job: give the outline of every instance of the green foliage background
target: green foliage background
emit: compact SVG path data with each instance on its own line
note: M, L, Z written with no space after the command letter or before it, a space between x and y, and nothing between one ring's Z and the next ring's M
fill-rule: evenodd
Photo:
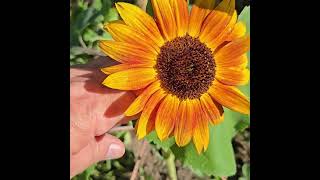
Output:
M210 127L210 142L208 150L205 153L198 155L194 146L192 143L183 148L177 147L173 139L163 142L159 140L154 132L148 135L146 139L157 147L173 153L183 164L191 169L195 173L200 176L233 176L236 172L236 165L232 143L232 138L238 133L247 128L250 124L250 117L225 109L225 121L220 125ZM100 39L111 39L110 34L103 30L103 24L120 18L114 6L115 0L94 0L90 1L80 0L74 0L70 2L70 65L87 63L91 58L100 53L97 44ZM134 165L134 154L128 152L122 160L105 161L90 167L81 174L73 178L74 180L95 179L126 179L125 177L122 177L121 172L125 172L126 167ZM250 6L243 7L247 2L241 1L237 1L238 12L240 12L239 19L247 24L247 33L250 34ZM250 179L250 164L244 164L242 168L243 177L239 178L240 180ZM239 87L246 95L250 97L250 84L245 86ZM127 142L131 140L128 133L121 133L117 136ZM148 6L146 11L152 13L149 6ZM132 0L127 2L135 4L136 2ZM250 60L250 53L248 53L249 58Z

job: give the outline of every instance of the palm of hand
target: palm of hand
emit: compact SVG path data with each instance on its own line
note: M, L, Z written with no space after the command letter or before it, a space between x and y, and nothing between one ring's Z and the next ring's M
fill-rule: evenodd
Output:
M134 117L125 117L123 114L126 109L134 99L135 95L129 92L124 92L110 89L101 85L104 75L100 72L98 68L93 69L71 69L70 72L70 157L71 162L70 166L71 176L73 176L92 164L100 160L116 158L122 156L124 152L124 147L122 142L118 139L110 135L105 133L116 125L134 119ZM111 148L109 147L118 148L118 150Z

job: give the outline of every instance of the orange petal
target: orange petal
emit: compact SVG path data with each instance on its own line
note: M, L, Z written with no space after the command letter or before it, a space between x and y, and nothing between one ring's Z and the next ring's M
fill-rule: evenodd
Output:
M216 125L217 124L223 121L223 117L222 119L223 113L223 109L221 105L217 103L210 97L208 93L204 93L200 98L200 101L201 105L204 115L204 117L211 122L211 123Z
M153 93L160 89L160 82L161 81L157 80L154 82L145 89L131 104L127 109L125 112L125 115L128 116L132 116L137 114L142 111L145 106L145 105Z
M210 10L209 9L205 9L201 8L196 5L193 5L191 10L188 29L188 34L193 37L198 37L199 35L202 24L205 19L210 12Z
M218 110L219 112L220 118L218 118L213 120L209 119L209 123L210 122L215 125L220 124L222 121L223 123L224 117L224 110L222 105L218 103L215 99L214 100L211 95L211 98L211 99L214 104Z
M145 48L146 49L147 49L155 54L157 54L160 52L160 48L155 44L151 42L150 42L149 38L148 38L133 28L129 26L124 24L114 23L110 23L106 25L105 26L105 27L115 40L129 43L130 44L137 45Z
M201 30L201 34L200 32L199 38L202 42L206 43L215 38L221 33L228 24L231 19L233 14L234 14L235 5L235 1L233 0L223 0L217 7L215 10L211 11L211 12L206 18L202 25Z
M146 132L146 134L148 134L154 130L155 128L155 121L158 109L159 109L159 104L160 106L161 100L154 109L151 114L147 123Z
M103 68L100 70L104 73L109 75L110 74L129 69L136 68L150 68L154 67L155 63L155 61L150 61L149 63L139 64L120 64L108 67Z
M217 66L216 71L216 73L215 78L219 80L221 82L226 85L236 86L240 85L244 85L248 83L250 77L250 73L248 69L229 68L224 68L220 67L219 69Z
M168 138L172 131L173 131L175 124L175 117L177 113L179 105L179 99L176 97L170 94L164 99L159 107L156 117L155 126L156 131L159 138L162 141Z
M198 99L196 99L194 104L194 108L198 115L196 119L194 120L196 120L195 129L194 127L193 141L199 154L201 154L203 148L204 150L204 151L208 148L209 140L209 128L208 119L204 116L204 112L202 110L200 102Z
M177 36L177 29L174 15L169 0L151 0L153 8L154 15L160 31L165 39L169 41L173 39Z
M119 62L124 63L144 63L152 61L155 61L157 57L158 56L150 51L146 51L143 47L123 42L112 41L106 40L102 40L104 41L100 41L99 46L104 53L109 56L113 59Z
M139 118L138 120L137 118L134 128L137 135L138 128L139 124L138 126L139 122Z
M209 48L213 51L220 45L225 42L230 35L236 22L237 18L237 14L235 10L234 10L233 14L231 18L226 27L221 27L222 30L221 33L216 36L216 33L212 33L213 36L207 36L205 40L203 40Z
M219 81L214 81L212 86L210 87L209 92L212 97L213 98L221 104L226 107L232 110L245 114L249 114L250 112L250 103L247 97L238 89L236 87L224 85L218 82Z
M156 107L159 102L166 96L166 93L161 89L157 91L157 92L153 94L147 103L141 114L140 119L139 117L139 122L137 130L137 135L139 140L140 139L147 135L147 126L149 119L150 116L153 111Z
M134 69L130 69L122 71L109 75L103 82L104 85L109 87L112 88L122 90L135 90L140 89L145 87L156 80L156 71L152 68L132 68Z
M237 57L241 56L246 53L249 49L250 44L250 40L249 36L245 36L245 37L240 38L233 41L227 44L221 48L214 54L214 58L218 65L219 63L221 64L225 63L234 62L234 59L239 58Z
M194 109L193 108L193 100L186 99L186 100L181 101L179 106L177 115L176 116L174 134L176 143L179 147L187 145L190 141L192 137L195 123L196 113Z
M170 0L170 2L173 12L174 12L175 20L177 27L177 35L181 37L185 35L187 35L186 34L188 30L189 18L188 5L186 0Z
M117 4L116 2L116 7L120 15L126 24L134 28L135 28L142 33L147 37L155 44L157 44L160 48L164 43L164 41L158 28L152 17L138 7L134 5L127 3L122 2L118 2Z
M248 58L246 54L244 54L234 58L228 58L222 59L224 58L220 56L220 60L219 58L215 58L215 62L217 66L217 67L226 68L232 67L242 69L247 67L248 62Z
M227 41L232 41L236 39L244 36L246 32L246 25L242 22L237 22L234 27L231 33L227 39Z

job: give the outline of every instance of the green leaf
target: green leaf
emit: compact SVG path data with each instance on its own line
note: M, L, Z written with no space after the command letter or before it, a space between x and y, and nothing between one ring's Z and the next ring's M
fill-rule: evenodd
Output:
M101 37L96 32L91 29L87 28L83 34L83 40L87 42L94 42L100 39Z
M112 21L119 20L119 15L116 9L114 8L110 8L107 14L106 14L104 22L108 22Z
M100 0L93 0L92 4L93 5L91 6L97 10L101 10L102 6L102 1Z
M235 126L239 120L231 110L225 109L225 120L220 125L214 126L210 126L210 142L207 151L199 155L193 143L191 143L185 147L179 147L176 145L172 146L171 151L175 154L176 158L181 160L184 164L190 167L195 171L201 172L207 175L222 176L233 176L236 172L236 165L235 161L233 148L231 142L232 137L235 135L236 131Z
M245 23L247 28L247 34L250 34L250 6L248 6L244 7L244 8L240 14L238 18L238 21L241 21Z
M207 151L199 155L196 150L194 144L192 143L184 147L178 147L175 143L174 136L165 141L161 142L157 136L155 131L146 136L146 140L154 143L162 148L166 150L170 148L176 157L177 159L181 160L184 165L190 167L193 171L199 175L205 174L207 175L222 176L230 176L236 174L236 165L235 161L233 148L231 142L232 138L241 130L247 127L241 123L246 123L246 120L249 120L248 116L235 112L225 108L225 118L224 122L219 125L215 126L210 126L210 142Z
M240 120L235 126L235 128L237 132L242 131L244 131L248 126L249 128L250 122L249 116L242 115L240 118Z
M175 140L174 137L169 138L169 139L164 141L160 141L160 140L157 135L155 131L152 132L145 137L145 138L148 142L152 142L159 146L165 150L168 150L171 146L175 144Z
M100 12L103 16L107 16L106 15L109 11L109 10L112 6L112 1L108 0L101 0L102 6L101 10L100 11Z
M242 168L242 173L243 171L244 176L248 178L248 180L250 180L250 165L248 164L244 164Z
M151 1L152 0L148 0L146 8L146 12L151 16L153 16L154 15L152 6Z
M107 32L105 31L101 37L102 40L112 40L112 36Z
M245 163L242 167L242 172L243 176L238 179L240 180L250 180L250 165L247 163Z
M72 180L89 180L91 175L93 174L95 170L96 164L95 164L91 166L84 171L80 174L72 178Z

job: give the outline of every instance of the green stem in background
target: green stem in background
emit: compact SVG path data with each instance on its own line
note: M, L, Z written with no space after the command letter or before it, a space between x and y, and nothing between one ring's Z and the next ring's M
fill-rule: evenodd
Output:
M78 36L78 40L80 44L82 47L83 48L87 48L87 47L84 41L83 40L82 36L80 33Z
M169 178L172 180L177 180L177 176L175 162L175 157L171 150L170 149L166 151L164 150L162 150L164 159L165 159L166 164L168 172Z

